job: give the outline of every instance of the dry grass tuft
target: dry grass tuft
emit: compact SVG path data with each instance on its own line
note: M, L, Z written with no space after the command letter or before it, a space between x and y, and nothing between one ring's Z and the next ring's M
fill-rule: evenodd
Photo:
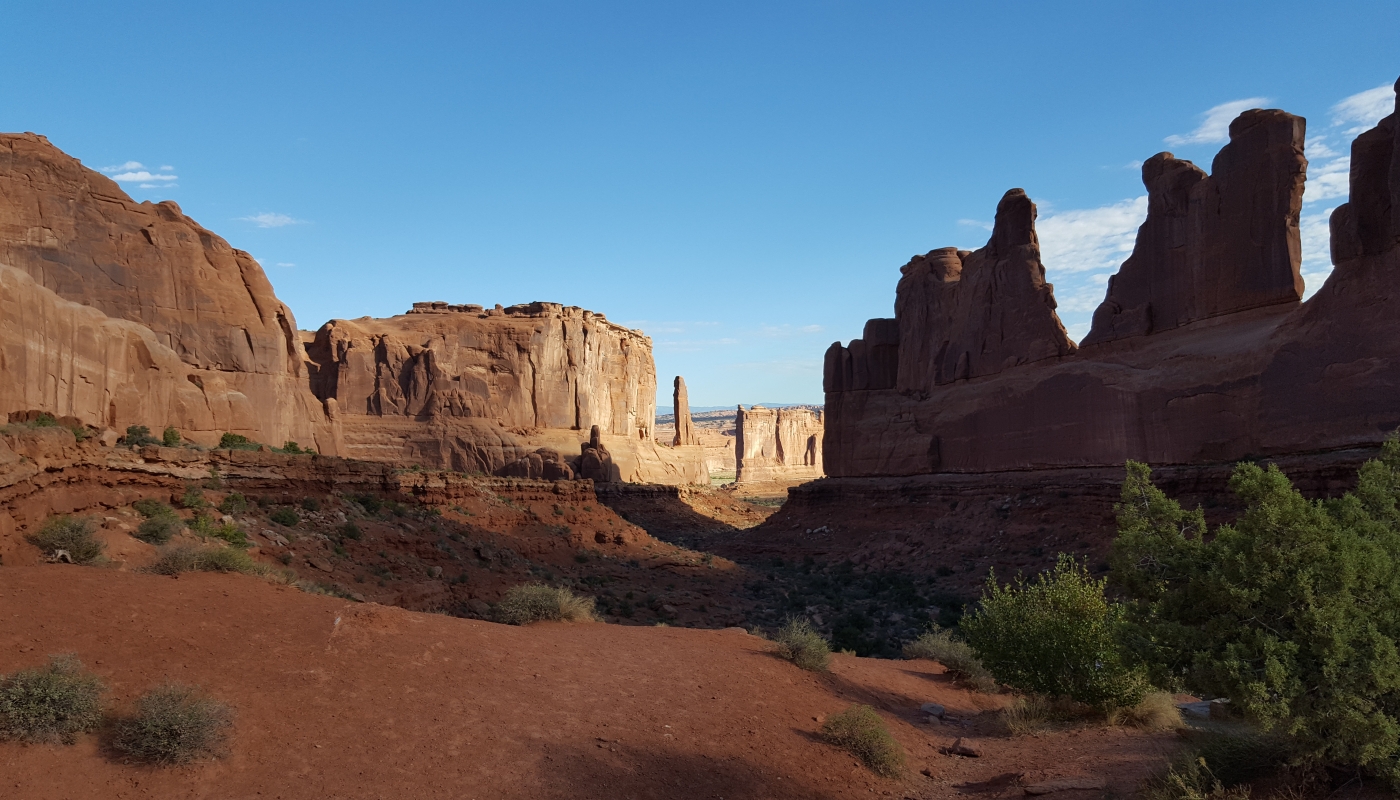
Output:
M824 672L829 668L830 650L827 642L806 619L791 619L778 631L776 639L778 655L805 670L817 672Z
M1123 709L1114 709L1108 712L1107 720L1110 725L1134 727L1152 731L1162 731L1179 730L1185 727L1185 723L1172 695L1164 692L1153 692L1148 694L1135 707Z
M594 598L579 596L566 589L551 587L541 584L528 584L514 587L508 590L496 609L499 620L507 624L522 625L543 621L596 622Z
M882 718L869 705L855 705L829 719L822 726L821 735L826 741L855 755L875 773L885 777L896 778L902 774L905 761L903 750L887 729Z
M967 643L959 639L954 639L950 631L934 626L902 649L905 659L925 659L935 661L943 665L948 673L970 688L985 693L991 693L997 690L997 683L991 674L984 666Z

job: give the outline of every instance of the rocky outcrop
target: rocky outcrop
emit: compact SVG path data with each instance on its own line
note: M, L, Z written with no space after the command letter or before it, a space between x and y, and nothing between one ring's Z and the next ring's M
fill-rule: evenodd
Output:
M943 284L965 259L954 251L936 251L905 273L896 307L897 342L868 364L898 364L895 379L860 384L855 348L832 347L827 360L824 465L829 476L877 476L1114 466L1129 458L1157 465L1198 464L1373 446L1400 423L1400 289L1399 174L1394 116L1359 138L1353 149L1350 202L1332 216L1335 270L1315 296L1302 304L1297 216L1303 172L1303 120L1274 110L1242 114L1210 177L1167 155L1158 156L1145 170L1153 209L1095 321L1095 337L1084 348L1045 357L1044 323L1029 324L1026 336L1010 330L1000 341L1021 341L1027 350L1009 355L998 372L979 373L971 356L965 380L956 367L949 383L924 364L947 365L934 346L950 340L943 324L915 319L916 310L944 306L941 301L907 302L909 274L924 273L924 286Z
M258 263L183 214L174 202L136 203L110 179L84 166L35 134L0 134L0 269L4 270L3 371L7 378L0 387L0 412L36 409L79 418L87 425L122 428L137 423L158 430L173 424L189 439L212 444L227 430L276 445L291 439L325 452L336 452L334 431L322 407L306 387L305 359L291 311L278 300Z
M1199 320L1270 305L1297 305L1305 288L1297 268L1300 258L1299 221L1307 162L1304 156L1305 120L1281 111L1251 110L1241 115L1230 125L1230 141L1214 159L1210 176L1192 163L1163 152L1143 163L1142 180L1149 193L1148 217L1139 230L1135 251L1109 283L1107 297L1097 310L1083 346L1173 329Z
M545 447L564 454L579 453L585 431L597 430L598 444L611 453L606 480L699 484L708 480L701 457L690 450L658 448L654 440L656 378L649 337L580 308L542 302L504 308L417 302L409 313L386 319L333 320L320 327L308 345L313 393L336 411L347 456L493 474ZM579 455L562 457L576 473L591 477Z
M822 419L819 413L811 409L798 407L771 409L757 404L746 410L741 404L737 410L736 433L736 483L807 481L822 477Z
M673 411L675 432L672 444L677 447L682 446L700 444L690 413L688 402L688 394L683 377L677 375L674 380L673 391Z
M859 391L893 389L923 393L953 381L992 375L1019 365L1070 354L1075 350L1054 310L1053 286L1046 282L1035 229L1036 208L1021 188L1008 191L998 205L992 236L984 248L971 252L946 248L915 257L902 268L897 293L895 318L869 320L862 337L843 347L837 342L827 351L825 369L826 391Z

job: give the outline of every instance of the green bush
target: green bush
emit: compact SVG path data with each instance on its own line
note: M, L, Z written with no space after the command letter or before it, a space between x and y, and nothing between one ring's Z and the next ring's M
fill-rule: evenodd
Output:
M8 739L28 743L52 742L73 743L79 733L93 730L100 724L102 716L101 698L106 686L96 676L86 672L81 662L73 655L51 656L47 666L0 676L0 740Z
M188 485L180 500L181 507L188 509L200 509L208 506L208 502L205 497L201 488L194 485Z
M821 728L821 735L824 740L853 754L877 774L891 778L899 777L903 771L905 760L903 750L887 729L883 720L875 710L867 705L856 705L828 719Z
M1276 466L1238 465L1229 483L1247 509L1233 525L1221 525L1210 538L1200 512L1186 512L1152 485L1148 467L1130 462L1118 512L1119 532L1112 557L1114 580L1132 600L1133 646L1145 662L1196 691L1226 697L1248 719L1286 738L1294 762L1304 767L1358 768L1400 784L1400 441L1390 437L1378 458L1361 466L1356 490L1330 500L1306 500Z
M344 524L340 530L342 537L353 540L360 540L363 535L362 529L355 522L351 521Z
M1123 626L1123 608L1105 600L1105 581L1092 579L1084 565L1061 553L1055 568L1028 582L1019 576L1014 584L1002 586L990 576L980 605L961 619L960 626L967 641L997 681L1020 690L1056 697L1063 695L1101 710L1136 706L1151 688L1141 669L1129 667L1119 640Z
M222 435L217 449L238 450L256 450L260 448L260 444L249 439L244 435L227 432Z
M167 515L173 516L175 514L174 509L170 506L157 500L147 498L145 499L140 499L132 503L133 508L145 517L150 518L158 516Z
M819 672L823 672L828 669L831 651L828 642L816 631L807 619L790 619L779 629L776 639L778 655L805 670Z
M236 492L232 492L225 497L220 503L218 507L222 513L230 515L240 514L246 512L249 507L249 503L246 497L242 493Z
M137 425L133 425L128 427L122 441L128 445L144 446L161 444L161 440L154 437L147 426Z
M61 515L48 518L37 532L26 537L28 541L38 547L48 556L53 557L59 550L66 551L73 562L80 564L92 563L101 557L106 545L95 537L95 525L91 519Z
M232 572L257 575L263 572L262 568L243 550L230 547L212 547L189 545L183 545L167 549L161 553L157 561L147 568L149 572L165 575L177 575L184 572L198 571L213 572Z
M286 527L293 527L299 524L300 518L296 511L288 507L280 507L275 510L269 515L269 519L273 522Z
M301 454L304 452L297 442L289 440L284 443L281 449L282 453L293 454Z
M497 616L501 622L514 625L522 625L542 621L559 621L582 622L595 621L595 598L578 596L566 589L537 584L518 585L508 590L496 609Z
M903 648L903 656L907 659L928 659L942 664L948 674L978 691L990 693L997 689L996 681L965 641L953 638L952 632L933 625L928 630Z
M362 507L366 513L373 515L378 513L383 506L383 502L377 496L366 494L353 496L349 498Z
M308 512L316 512L320 510L320 501L314 497L309 496L302 499L300 505L302 509Z
M162 444L167 447L176 447L180 445L182 438L179 430L172 426L163 429L162 438Z
M168 515L157 515L144 520L138 527L134 537L153 545L163 545L169 542L179 531L184 523L172 513Z
M116 722L112 744L115 750L136 761L164 765L188 763L198 758L222 756L233 720L232 710L226 705L206 696L196 687L168 684L149 691L137 701L135 713Z

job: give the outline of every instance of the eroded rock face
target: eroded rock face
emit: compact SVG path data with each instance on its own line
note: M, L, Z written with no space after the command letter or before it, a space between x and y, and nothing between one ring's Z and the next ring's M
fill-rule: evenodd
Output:
M810 408L786 408L772 409L757 405L746 410L741 404L737 409L735 454L736 462L736 483L812 480L823 476L822 461L822 416Z
M996 374L1011 367L1073 353L1075 349L1056 314L1052 286L1046 282L1034 226L1036 207L1021 189L1011 189L999 202L993 233L985 248L969 252L946 248L915 257L902 268L897 293L895 319L870 319L861 338L842 348L837 342L827 353L824 378L827 392L893 389L923 393L950 382Z
M317 331L307 349L312 361L311 385L315 395L336 408L347 455L465 471L495 473L545 447L561 453L575 473L591 478L579 446L586 443L584 431L598 430L599 444L614 454L607 469L611 480L671 483L707 482L703 461L688 451L659 448L654 441L656 379L650 339L640 332L607 321L604 315L549 302L496 308L438 303L418 303L409 313L386 319L331 320Z
M322 407L306 387L305 359L291 311L277 299L262 269L252 258L184 215L174 202L136 203L111 180L81 164L35 134L0 134L0 264L32 279L31 285L7 273L5 373L25 376L0 389L0 411L39 409L76 417L95 427L143 424L157 431L172 424L193 440L212 443L226 430L278 445L289 439L335 453L337 440ZM52 309L57 316L38 317L39 308Z
M896 309L898 374L893 385L846 383L842 361L856 362L856 348L833 347L828 356L824 467L833 476L889 476L1080 467L1120 467L1127 458L1159 465L1226 463L1246 458L1373 447L1400 423L1400 249L1400 151L1394 115L1358 139L1353 149L1350 201L1332 217L1335 270L1314 297L1302 304L1297 222L1303 175L1302 120L1280 111L1253 111L1241 115L1210 176L1163 153L1144 167L1153 206L1131 259L1125 263L1095 321L1095 343L1074 353L1017 364L979 377L969 357L968 380L939 383L940 372L923 365L947 363L929 343L946 341L942 326L904 315L946 306L953 274L968 260L955 251L935 251L907 267Z
M1304 156L1305 120L1278 110L1251 110L1241 115L1230 125L1230 141L1215 158L1209 176L1189 161L1177 159L1170 153L1159 153L1143 163L1142 177L1149 194L1149 215L1139 231L1134 251L1109 283L1106 299L1095 312L1092 331L1084 338L1083 346L1169 330L1199 320L1265 306L1298 304L1305 288L1298 267L1300 260L1299 221L1307 162Z
M701 443L696 434L688 403L688 395L683 377L677 375L674 380L673 393L673 411L675 423L675 434L673 438L673 446L697 445Z

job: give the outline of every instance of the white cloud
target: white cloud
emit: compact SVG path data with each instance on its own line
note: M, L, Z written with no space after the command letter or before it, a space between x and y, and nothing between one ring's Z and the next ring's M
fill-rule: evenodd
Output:
M1311 163L1304 193L1304 203L1348 197L1349 192L1350 156L1343 156Z
M1183 135L1172 135L1165 138L1166 143L1173 146L1201 144L1226 143L1229 138L1229 123L1243 111L1263 106L1269 100L1260 96L1227 102L1213 107L1203 114L1201 124L1191 133Z
M993 230L994 226L993 223L989 222L972 219L957 219L957 224L964 226L980 228L989 231Z
M178 180L178 176L173 174L159 173L154 173L144 170L138 171L130 171L113 174L111 179L121 182L140 182L144 183L155 182L166 182Z
M237 218L242 221L251 222L261 228L275 228L304 223L305 221L294 218L285 214L268 212L263 212L254 215Z
M1349 96L1332 107L1333 127L1349 126L1342 133L1347 136L1353 137L1373 127L1383 118L1395 111L1395 93L1392 85L1387 84Z
M291 268L296 266L296 264L291 262L277 262L276 266L284 268Z
M100 168L100 171L107 173L123 172L144 169L144 165L136 161L129 161L119 165L109 166Z
M1301 272L1305 282L1304 299L1311 297L1322 285L1333 268L1330 258L1330 217L1335 208L1327 208L1317 213L1303 213L1300 218L1301 262Z
M1133 250L1137 229L1146 218L1148 198L1144 195L1097 208L1052 213L1038 219L1037 228L1043 260L1050 272L1069 273L1115 271Z
M172 166L164 165L159 168L161 172L162 171L171 171L175 168Z
M138 185L138 188L148 189L159 188L166 189L175 188L179 187L177 183L160 184L154 183L143 183Z

